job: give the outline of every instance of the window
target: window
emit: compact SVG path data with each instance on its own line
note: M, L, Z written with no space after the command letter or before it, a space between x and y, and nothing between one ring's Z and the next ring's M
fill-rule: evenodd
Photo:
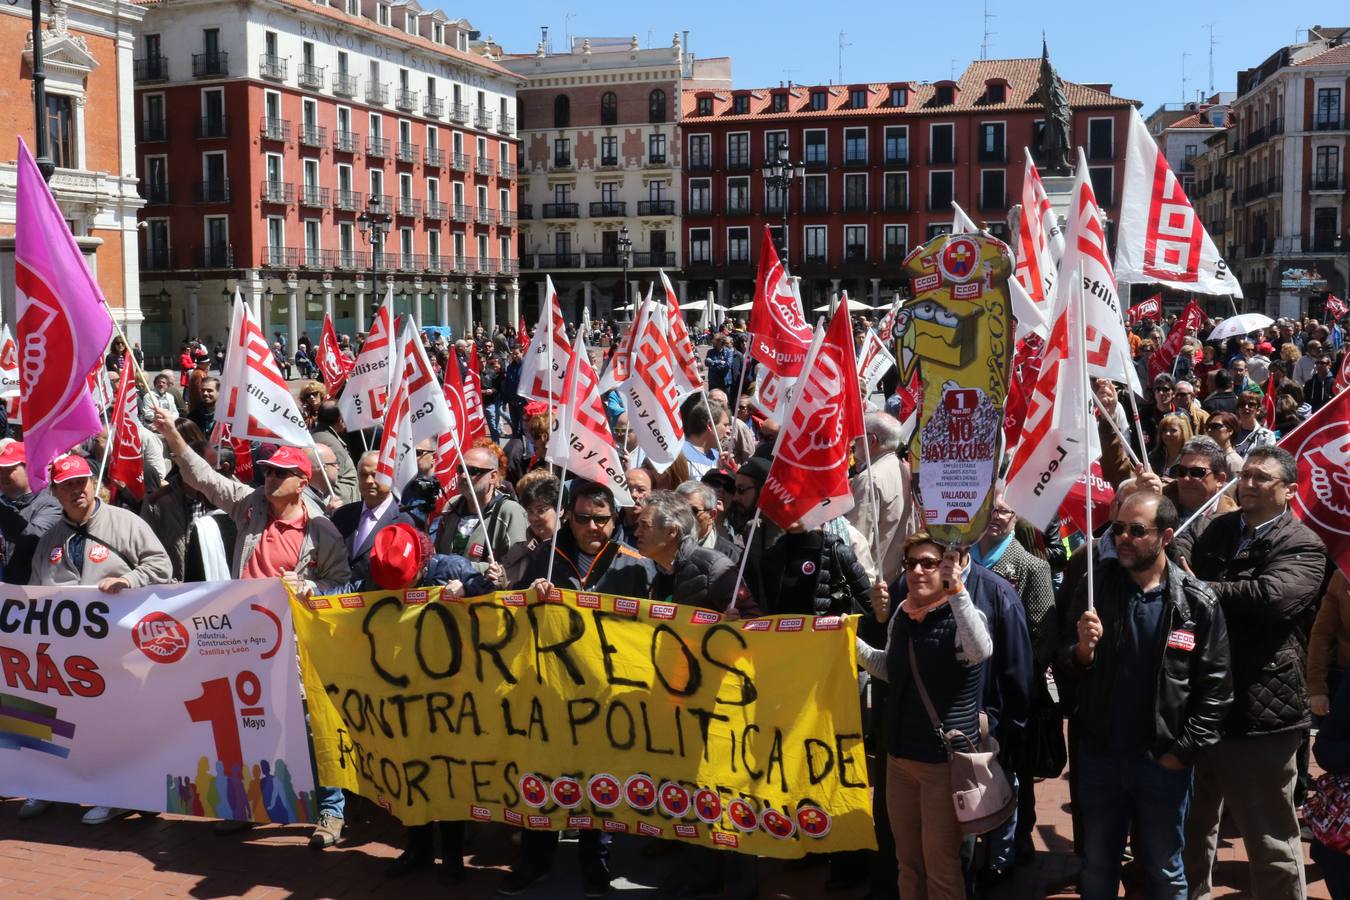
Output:
M389 5L380 2L377 6L377 21L379 25L389 26L391 17Z
M617 136L601 136L601 145L600 149L601 153L600 166L617 166L619 161L618 158L618 149Z
M786 131L774 131L765 133L765 164L771 164L778 160L780 155L780 148L784 149L788 148L788 137Z
M602 125L613 125L617 124L618 115L617 102L617 97L615 93L611 91L607 91L602 95L600 103L600 120Z
M370 137L373 141L382 138L382 117L378 114L371 113L369 117L369 127Z
M745 132L728 134L727 139L727 168L732 169L748 169L750 165L750 135Z
M1005 102L1006 98L1006 85L1002 83L987 84L985 98L987 103L992 104L1001 104Z
M954 124L947 123L930 125L930 141L929 164L953 164L956 159L954 141Z
M1338 189L1340 184L1340 148L1335 145L1317 147L1315 151L1315 162L1312 187L1314 190L1323 189Z
M303 159L302 171L303 185L307 191L318 187L319 183L319 161L315 159Z
M268 190L272 200L279 200L284 191L283 182L283 161L281 155L268 153L265 159L265 167Z
M1005 171L1000 169L981 171L981 191L979 201L979 208L983 210L1000 210L1005 209L1007 204L1006 198Z
M941 222L928 225L926 231L926 240L931 240L940 235L952 233L952 227L950 222Z
M665 164L667 156L667 135L659 133L651 133L648 138L648 162L654 164Z
M908 145L908 126L888 126L885 130L885 163L890 164L907 164L909 160Z
M902 263L907 253L907 225L886 225L883 232L884 250L884 261L888 263Z
M1341 125L1341 88L1319 88L1317 94L1314 126L1315 130L1329 130L1338 129Z
M689 183L689 213L694 214L707 214L711 212L711 180L706 178L691 179Z
M804 231L804 259L809 262L825 262L827 258L827 226L807 226Z
M955 90L951 84L940 85L935 88L934 105L939 106L946 106L954 104Z
M504 212L511 210L511 191L502 188L499 192L499 209Z
M866 245L866 235L867 229L865 225L847 225L844 229L844 249L846 262L865 262L867 258Z
M648 183L648 200L656 202L660 202L667 199L667 181L657 179Z
M747 95L737 95L733 97L733 107L732 112L736 115L744 115L749 113L750 109L749 105L750 97Z
M567 95L561 94L555 97L554 104L554 127L561 128L570 126L570 100Z
M405 12L405 30L409 35L419 35L419 17L409 12Z
M694 264L711 264L711 230L706 228L689 230L689 244L690 262Z
M567 167L571 165L570 150L570 139L564 138L559 138L554 140L554 158L553 165L556 167Z
M813 91L811 94L811 110L821 111L827 109L828 105L828 94L824 91Z
M275 266L283 265L285 257L284 250L285 243L284 234L284 220L279 217L268 217L267 222L268 248L268 264Z
M370 169L368 173L369 188L373 199L380 198L383 194L383 180L384 174L382 170L378 169Z
M146 260L149 267L158 268L170 268L170 256L169 251L170 245L168 219L149 219L146 231Z
M979 160L985 162L1006 162L1005 124L1001 122L987 122L980 125Z
M663 90L658 89L650 92L649 97L649 123L660 123L665 121L667 116L666 95Z
M951 211L951 202L955 199L954 192L954 173L950 171L931 171L929 175L929 209L935 211Z
M689 165L692 170L707 170L711 168L711 135L705 134L690 135L689 142Z
M782 212L786 196L785 189L780 186L773 186L765 182L765 188L764 211L767 214L778 214Z
M697 114L701 116L710 116L713 112L713 98L706 96L697 98Z
M604 182L599 185L602 204L609 205L619 202L621 184L617 182Z
M890 105L893 107L903 107L907 105L908 99L908 92L907 88L901 87L894 87L890 89Z
M867 128L850 128L844 130L845 152L845 165L864 165L868 162L867 141Z
M1088 157L1092 160L1106 160L1114 158L1113 141L1113 120L1109 118L1094 118L1089 120L1088 127Z
M828 212L828 202L827 175L806 175L803 180L803 197L804 211L810 213L823 213Z
M746 264L750 263L749 238L749 229L744 227L727 229L727 262L733 264Z
M229 250L228 219L224 216L209 216L204 219L205 258L204 263L209 266L218 267L227 265L229 261Z
M844 175L844 212L865 212L867 208L867 175L862 173Z
M439 202L439 179L432 177L426 179L426 197L428 205L434 204Z
M781 92L777 92L772 95L771 104L771 111L777 113L788 111L789 99L787 93Z
M909 210L908 181L908 173L893 173L884 174L884 210L893 212Z
M1114 171L1112 167L1089 167L1089 174L1092 187L1099 207L1104 209L1114 205Z
M412 176L408 173L401 173L399 176L399 195L401 199L411 200L413 195L412 184Z
M868 104L868 91L865 89L856 89L850 89L850 107L854 109L859 109L866 108Z
M1183 147L1183 170L1191 172L1194 168L1194 162L1200 149L1198 145L1193 144Z
M823 130L812 130L804 132L804 164L809 165L815 165L819 166L826 165L828 161L827 154L827 132Z
M726 183L727 214L749 214L750 208L749 177L734 177L728 178Z
M75 169L81 167L77 152L77 142L75 134L75 119L73 97L48 92L46 96L47 123L49 142L49 152L53 161L58 167Z
M320 220L308 219L304 223L305 247L305 262L307 266L315 267L321 265Z

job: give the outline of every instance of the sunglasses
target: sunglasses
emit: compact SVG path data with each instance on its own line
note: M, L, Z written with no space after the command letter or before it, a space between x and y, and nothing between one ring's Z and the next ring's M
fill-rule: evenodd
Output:
M475 479L490 474L498 470L495 468L483 468L470 466L466 466L469 477Z
M1129 523L1113 522L1110 527L1110 531L1113 536L1119 537L1127 533L1132 538L1138 539L1144 537L1150 532L1159 530L1156 526L1146 526L1135 523Z
M283 469L272 467L264 467L263 474L263 478L277 478L284 479L293 475L297 474L294 470L288 469Z
M592 524L603 526L607 524L612 520L613 516L608 514L596 514L588 515L584 514L572 513L571 518L577 525L586 526Z
M906 558L904 561L904 566L907 571L914 571L917 569L927 572L935 571L941 563L940 558L923 557L925 558Z
M1223 423L1215 422L1216 423L1211 423L1206 426L1207 431L1225 430L1229 430L1229 427Z
M1260 408L1260 403L1247 403L1246 402L1238 404L1238 409L1255 410Z
M1189 477L1195 479L1202 479L1212 473L1212 469L1201 467L1189 467L1178 464L1171 467L1168 474L1173 478Z

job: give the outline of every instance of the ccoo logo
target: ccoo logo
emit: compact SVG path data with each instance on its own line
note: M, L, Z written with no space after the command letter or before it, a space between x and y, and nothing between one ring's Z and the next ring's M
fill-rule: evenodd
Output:
M155 611L142 618L133 629L133 638L137 647L152 661L166 664L178 661L186 654L188 647L188 634L186 628L174 618L166 613Z

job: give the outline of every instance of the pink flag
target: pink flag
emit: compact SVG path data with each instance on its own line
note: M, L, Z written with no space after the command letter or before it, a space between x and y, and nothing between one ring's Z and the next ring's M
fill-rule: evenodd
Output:
M125 353L119 385L112 413L113 443L107 477L114 483L124 487L139 501L143 499L145 494L144 471L144 457L139 424L139 397L135 383L135 363L130 353Z
M19 139L15 244L16 332L21 361L20 372L28 477L34 492L47 485L49 463L78 443L99 432L103 425L87 389L84 376L100 361L114 328L100 289L85 261L23 138Z

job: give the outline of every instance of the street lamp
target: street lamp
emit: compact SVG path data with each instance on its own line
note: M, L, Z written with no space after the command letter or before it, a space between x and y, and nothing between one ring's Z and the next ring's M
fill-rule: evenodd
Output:
M779 249L785 266L787 262L788 246L788 214L790 206L791 189L794 179L804 178L805 166L801 161L791 162L787 144L784 142L778 146L776 157L763 167L762 172L765 185L779 193L781 209L781 225L782 241Z
M628 228L625 224L620 230L617 243L623 272L623 306L627 307L631 303L628 292L628 271L631 264L632 242Z
M35 144L36 164L45 181L50 181L56 166L50 155L46 111L45 72L41 23L41 0L31 0L31 26L33 97L35 121ZM9 6L17 5L18 0L6 0Z
M357 217L357 224L362 236L372 247L372 278L378 299L377 273L379 268L377 262L383 262L385 240L391 225L392 217L375 194L368 197L366 209ZM381 301L376 299L377 308Z

